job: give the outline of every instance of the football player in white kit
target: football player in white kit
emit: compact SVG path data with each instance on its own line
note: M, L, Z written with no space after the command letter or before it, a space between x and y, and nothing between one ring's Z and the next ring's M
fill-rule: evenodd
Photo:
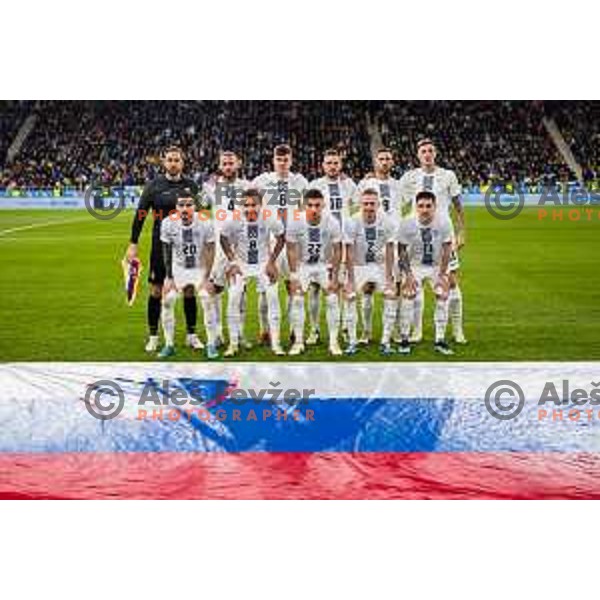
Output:
M402 206L402 196L400 186L400 181L390 175L394 166L394 160L392 152L389 148L379 148L375 156L374 167L374 172L366 176L358 185L358 192L360 193L366 189L374 189L379 193L381 209L385 212L400 215Z
M386 286L385 269L386 252L393 252L397 227L397 222L389 215L380 210L379 195L375 189L365 189L361 195L361 209L360 213L345 221L343 234L347 261L346 308L346 325L348 333L349 343L345 353L353 356L357 350L357 317L356 300L357 294L372 296L375 291L384 292L384 330L382 342L387 339L388 350L391 332L396 320L397 300L393 286Z
M454 354L445 341L445 335L448 318L449 267L451 255L453 236L452 226L447 216L437 211L436 195L432 192L423 190L417 193L415 201L415 215L401 221L398 230L398 264L403 277L401 291L403 298L401 306L401 342L398 350L399 354L410 354L411 348L409 334L414 314L414 299L422 290L425 282L428 281L436 298L434 317L435 333L434 351L447 355Z
M399 180L391 176L394 163L393 153L390 148L382 147L376 152L374 164L374 173L366 176L358 185L358 193L368 189L376 189L379 194L381 210L390 215L395 219L400 219L402 211L402 198ZM365 328L358 344L365 345L369 344L372 336L371 326L373 309L373 295L364 295L362 306L362 318Z
M461 344L467 343L463 331L463 304L462 293L458 283L458 274L459 268L458 251L464 246L465 238L465 224L463 206L460 198L461 187L454 172L450 170L441 168L436 165L436 149L434 143L429 139L421 139L417 145L417 155L421 167L409 171L403 175L400 181L403 200L410 203L414 212L414 200L418 192L424 190L431 191L436 195L437 211L438 215L447 217L452 227L451 209L454 209L456 229L453 240L453 250L450 265L449 313L455 342ZM419 342L422 338L423 300L422 290L415 300L414 330L410 341Z
M252 181L252 187L261 191L263 207L270 209L283 224L285 230L290 217L301 212L303 194L308 185L306 178L300 174L291 172L293 156L290 146L285 144L280 144L273 149L273 171L261 174ZM259 294L259 316L260 336L264 344L268 342L268 305L265 294ZM289 292L287 255L284 251L279 257L278 264L279 273L284 277Z
M174 355L175 311L175 303L180 292L187 293L192 290L200 297L203 307L205 327L207 338L206 353L210 360L219 357L215 347L216 337L216 328L214 304L214 286L210 280L210 275L213 267L215 251L215 239L214 226L204 211L202 217L196 211L196 199L192 197L179 197L176 204L176 212L163 219L161 226L161 237L166 274L163 290L162 321L165 340L165 345L159 355L162 359Z
M305 195L305 211L290 218L286 234L288 259L290 272L291 316L291 324L294 335L294 342L289 352L290 356L299 355L304 351L304 295L310 284L316 283L326 294L326 314L329 337L329 353L334 356L341 356L342 352L338 342L339 322L340 318L338 293L339 283L339 270L342 248L342 233L337 219L324 210L324 196L318 189L308 189ZM328 258L331 262L331 270L328 269Z
M276 262L285 245L284 229L281 221L277 219L271 209L261 209L261 196L257 189L248 189L245 193L243 208L230 214L220 233L220 243L227 260L228 298L227 317L230 339L229 349L225 352L224 357L232 357L238 354L239 348L241 321L240 307L242 295L249 280L255 279L258 293L265 294L268 304L268 318L271 347L274 354L280 356L286 355L280 346L280 309L278 291L278 274ZM271 251L271 241L275 242Z
M321 190L325 200L325 210L337 219L343 232L345 220L351 216L353 202L355 198L357 187L353 180L342 172L343 161L339 152L333 148L325 151L322 165L324 176L309 183L308 188ZM316 345L320 338L320 288L315 284L310 286L308 293L310 333L306 340L307 345ZM343 251L340 273L341 280L345 278L344 267L345 259Z
M218 242L221 229L224 222L229 214L236 209L240 209L243 204L243 193L249 186L249 182L239 177L241 162L236 153L227 150L219 153L218 171L203 184L204 203L212 208L215 227L216 245L215 263L212 275L212 280L215 286L216 299L214 304L216 312L217 328L217 346L223 341L222 295L226 283L225 272L227 261ZM245 312L245 296L243 296L241 306L242 316Z

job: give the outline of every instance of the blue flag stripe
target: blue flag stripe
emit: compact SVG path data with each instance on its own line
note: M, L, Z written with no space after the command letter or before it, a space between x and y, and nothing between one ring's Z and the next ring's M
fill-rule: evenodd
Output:
M600 452L599 415L594 413L591 419L583 410L577 419L571 419L566 410L560 419L552 417L552 407L545 418L541 418L537 403L527 403L522 413L512 420L499 420L489 413L483 401L447 398L318 398L293 406L281 401L277 403L247 401L240 406L229 400L190 412L170 407L144 406L145 414L128 412L105 422L92 417L81 400L8 400L0 403L0 452L279 452L450 452L454 451L585 452Z

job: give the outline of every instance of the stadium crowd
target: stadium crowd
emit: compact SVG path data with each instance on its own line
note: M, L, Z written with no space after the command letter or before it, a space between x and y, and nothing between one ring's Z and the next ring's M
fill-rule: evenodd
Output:
M425 102L384 102L379 108L377 116L382 132L383 143L393 149L397 158L398 169L402 171L417 166L414 150L417 140L423 137L434 137L440 152L440 163L456 170L465 188L480 187L494 181L523 185L527 189L558 180L567 180L573 176L566 167L544 127L541 119L553 108L547 104L528 102L502 101L474 102L446 101ZM592 110L591 103L582 103L578 123L586 123Z
M0 101L0 168L3 166L8 150L20 126L27 116L33 109L35 103L30 101L3 101Z
M600 178L600 102L567 101L546 102L546 111L557 123L566 141L574 152L576 159L582 168L584 181L596 180Z
M161 149L173 142L183 146L188 158L188 171L198 181L205 179L215 168L219 149L234 149L244 160L243 175L249 179L269 168L272 147L284 141L295 149L295 168L310 180L318 175L324 148L335 147L345 155L345 171L357 181L371 170L371 123L380 132L381 142L395 151L397 176L416 165L415 142L425 136L434 138L440 150L440 163L455 170L466 189L478 189L496 180L532 187L551 181L573 178L541 124L544 113L555 119L582 165L585 179L596 181L600 159L599 104L594 102L432 101L389 102L329 101L190 101L182 102L152 101L45 101L41 102L3 102L0 108L0 190L83 188L91 181L109 186L141 185L158 172ZM33 111L38 115L36 123L13 162L6 161L7 149L26 116Z
M158 172L160 153L167 145L176 143L185 150L190 174L197 180L205 179L214 169L219 149L233 149L244 159L243 174L251 179L269 167L274 144L288 141L295 149L296 168L310 178L317 175L323 148L336 147L346 155L346 169L357 178L370 167L369 139L364 126L364 115L360 103L342 102L237 102L42 102L38 110L38 121L15 160L3 166L0 179L0 186L20 188L52 188L57 185L83 188L91 181L117 186L142 184Z

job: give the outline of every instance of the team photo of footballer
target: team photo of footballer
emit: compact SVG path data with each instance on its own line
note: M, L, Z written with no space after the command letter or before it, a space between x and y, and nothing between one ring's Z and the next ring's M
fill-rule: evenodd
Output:
M175 354L175 304L181 296L185 318L185 345L195 351L205 350L206 359L231 358L257 344L267 345L275 356L297 356L324 340L331 358L360 353L360 348L376 344L382 356L406 355L423 340L424 288L430 286L435 304L433 349L444 356L454 353L445 333L450 320L453 344L464 345L462 296L458 279L459 251L464 242L465 221L461 201L461 187L453 171L437 167L435 141L423 137L415 149L421 167L407 172L399 181L390 175L393 159L391 150L383 147L376 150L374 171L357 184L343 172L343 158L335 148L323 151L323 176L311 182L293 170L293 148L282 143L273 149L273 170L248 181L239 177L241 157L229 149L220 152L218 170L201 188L184 174L185 156L182 149L172 145L163 151L164 173L146 185L134 215L126 261L139 272L138 242L147 216L153 220L149 265L146 351L164 360ZM259 335L255 341L245 334L247 296L252 279L258 307ZM382 297L380 339L373 338L374 300L376 293ZM203 309L203 336L197 334L198 298ZM289 322L289 336L284 342L281 335L282 313ZM325 307L326 332L321 333L321 307Z
M593 200L599 188L596 146L588 144L587 128L594 127L597 102L367 101L16 101L3 104L7 146L0 179L0 292L5 298L0 353L6 360L67 361L420 362L543 360L588 360L600 355L597 299L590 284L599 221Z

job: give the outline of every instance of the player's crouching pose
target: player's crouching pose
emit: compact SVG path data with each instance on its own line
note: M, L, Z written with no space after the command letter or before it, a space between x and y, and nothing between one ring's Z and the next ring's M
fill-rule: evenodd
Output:
M290 272L291 322L294 334L294 343L289 352L290 356L300 355L304 350L304 295L311 284L318 284L326 293L326 314L329 337L329 353L334 356L342 355L338 340L339 322L338 277L342 246L342 238L340 226L335 217L323 212L324 200L323 193L315 189L309 189L305 195L305 212L295 214L289 220L286 234L287 244L287 253ZM328 257L330 257L331 271L327 267Z
M346 261L348 277L346 285L346 325L349 341L345 354L352 355L357 352L357 314L356 299L358 293L364 298L366 294L372 297L375 291L384 292L384 334L382 339L389 346L389 341L396 317L397 299L392 285L385 287L385 264L386 252L392 252L396 230L396 222L380 209L378 192L374 189L365 189L361 195L361 212L353 218L346 220L344 228L344 242L346 249ZM363 325L371 332L371 323Z
M257 189L250 189L244 192L244 205L242 211L237 210L229 214L220 232L220 244L228 262L226 272L228 283L228 299L227 316L230 339L229 347L225 353L224 357L233 357L239 352L242 298L247 284L253 277L256 281L257 292L265 295L267 301L269 330L271 347L274 354L280 356L285 354L280 345L280 309L278 293L278 273L276 262L285 244L284 227L281 221L277 220L270 209L261 209L261 195ZM271 253L270 248L272 237L276 240Z
M209 278L213 267L215 251L215 236L213 223L207 219L200 218L196 210L196 200L192 197L179 197L176 206L177 212L164 219L161 226L161 236L166 274L163 290L164 294L162 313L162 321L165 340L165 345L159 356L164 359L174 354L175 312L175 303L180 292L198 294L202 302L207 339L206 351L208 359L214 359L218 357L215 344L217 331L214 304L214 287Z
M428 281L436 298L434 317L435 333L434 350L446 355L454 354L445 341L445 336L448 319L448 303L449 281L448 268L452 251L453 233L452 226L447 215L436 213L436 196L431 191L420 191L415 198L415 215L401 222L398 231L398 257L399 267L403 277L401 289L403 298L401 309L401 343L398 351L402 354L410 354L411 350L409 334L414 315L414 301L418 294L422 292L424 282Z

